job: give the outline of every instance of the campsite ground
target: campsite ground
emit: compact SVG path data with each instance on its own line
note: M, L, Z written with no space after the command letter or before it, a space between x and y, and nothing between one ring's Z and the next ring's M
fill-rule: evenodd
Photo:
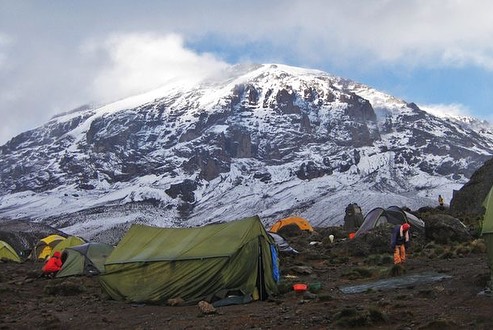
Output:
M316 237L305 235L287 238L290 243L302 252L297 256L281 257L281 268L283 275L280 295L267 301L220 307L212 314L204 314L197 305L189 306L178 306L129 304L108 299L102 292L96 277L77 277L62 279L36 278L41 265L30 261L21 264L0 263L0 329L207 329L321 329L357 328L396 329L493 329L493 298L480 293L485 287L489 275L484 251L477 243L453 247L428 244L425 248L414 246L403 272L394 277L389 276L393 268L389 255L377 255L355 256L350 253L347 240L337 239L332 245L322 234ZM379 279L405 278L410 275L431 272L451 277L439 281L420 284L409 283L399 288L366 290L360 293L342 293L341 288L350 285L373 282ZM291 290L292 284L297 282L310 284L321 283L321 290L315 293L300 294ZM311 246L309 242L321 242Z

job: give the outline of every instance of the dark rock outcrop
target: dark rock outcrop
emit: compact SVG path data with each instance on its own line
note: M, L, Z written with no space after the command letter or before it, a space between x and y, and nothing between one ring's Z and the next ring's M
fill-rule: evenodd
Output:
M28 257L31 251L39 240L51 234L57 234L63 236L67 236L65 233L50 226L42 223L37 223L29 221L18 220L14 220L3 222L0 219L0 240L7 242L20 256L23 259Z
M450 213L457 215L468 215L472 216L477 215L481 215L485 212L482 204L493 185L493 158L484 163L471 177L469 181L459 190L454 192L453 198L450 203Z
M472 239L467 227L458 219L448 215L444 214L434 214L423 217L423 221L425 222L425 228L426 238L441 244L445 244L453 242L461 242L468 241Z

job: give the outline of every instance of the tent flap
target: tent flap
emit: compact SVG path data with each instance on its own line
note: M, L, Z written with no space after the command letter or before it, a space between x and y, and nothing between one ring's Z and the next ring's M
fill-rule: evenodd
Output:
M493 186L490 190L483 203L485 210L482 227L482 234L493 234Z

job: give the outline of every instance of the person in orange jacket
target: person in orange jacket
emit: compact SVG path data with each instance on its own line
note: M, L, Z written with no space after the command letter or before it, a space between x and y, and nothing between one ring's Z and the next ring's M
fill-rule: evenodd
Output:
M391 247L393 251L394 255L394 264L400 264L406 262L406 248L408 248L410 237L409 233L410 225L407 223L403 223L405 224L395 226L392 231L391 240Z
M57 272L61 269L62 265L61 255L59 251L57 251L52 255L54 256L50 257L42 268L43 274L44 276L53 277L55 276Z

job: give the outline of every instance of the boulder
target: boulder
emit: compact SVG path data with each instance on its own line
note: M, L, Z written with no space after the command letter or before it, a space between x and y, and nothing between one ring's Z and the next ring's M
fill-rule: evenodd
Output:
M485 212L482 204L493 184L493 159L490 159L483 164L478 170L474 172L469 181L459 190L454 192L453 197L450 203L450 211L455 215L481 215Z
M357 237L351 240L349 240L347 244L350 255L355 256L367 257L374 254L379 254L392 253L391 244L391 234L395 225L389 223L380 225ZM422 245L425 238L423 234L415 228L411 227L410 247L412 248L417 245Z
M198 304L199 309L203 315L215 314L217 311L213 306L213 305L205 301L200 301Z
M458 219L446 214L433 214L423 218L423 220L425 223L425 234L427 239L432 240L436 242L441 244L445 244L449 243L453 241L459 242L468 241L472 239L467 227Z

